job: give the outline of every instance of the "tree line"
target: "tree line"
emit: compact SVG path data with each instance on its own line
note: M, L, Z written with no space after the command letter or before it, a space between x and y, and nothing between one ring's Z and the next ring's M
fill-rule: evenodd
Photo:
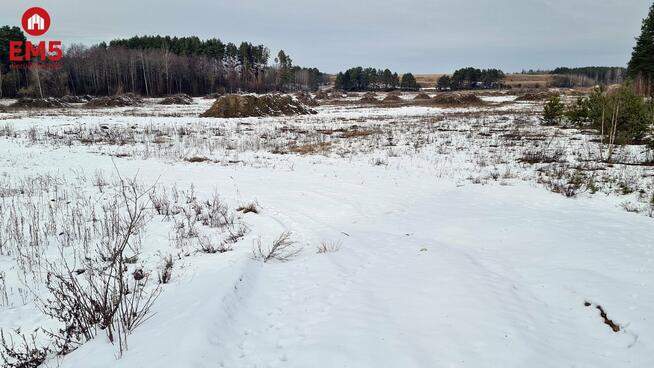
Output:
M284 51L280 51L271 64L269 49L264 46L243 42L238 46L232 43L224 43L217 39L202 40L196 37L145 36L114 40L109 43L102 43L88 47L77 44L66 47L60 69L46 68L34 68L15 70L10 69L7 48L10 40L24 40L25 37L19 27L0 27L0 53L2 60L0 67L0 97L33 96L38 97L71 94L110 95L130 92L148 96L160 96L179 93L185 93L196 96L220 92L234 92L239 91L254 92L315 90L326 81L325 75L315 68L307 68L293 65L292 60Z
M471 67L456 70L452 75L445 75L440 78L437 83L437 88L441 90L454 90L479 89L500 88L505 77L505 73L498 69L483 69L483 70Z
M388 69L364 68L360 66L348 69L344 72L340 72L336 75L335 84L336 89L347 91L388 91L400 88L406 90L418 90L420 87L412 73L404 73L401 77L396 73Z
M581 67L575 68L559 67L548 73L554 75L551 85L555 87L569 88L578 87L588 87L598 85L606 85L619 84L624 82L626 75L626 68L618 67L598 67L593 66L589 67Z

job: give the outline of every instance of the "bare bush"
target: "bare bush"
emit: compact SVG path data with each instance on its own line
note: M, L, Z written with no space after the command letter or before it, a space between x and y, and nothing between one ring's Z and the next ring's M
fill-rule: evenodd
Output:
M172 255L167 255L169 256L164 257L162 265L159 272L158 279L159 284L165 284L169 283L172 277L172 272L174 265L174 261Z
M9 306L9 299L8 292L6 284L6 277L4 272L0 271L0 307L7 306Z
M13 126L13 125L5 123L0 129L0 137L16 138L16 131Z
M82 344L104 333L123 352L127 347L127 336L152 315L150 311L163 286L156 281L170 282L172 274L172 256L165 262L158 275L156 264L153 272L145 266L135 266L139 259L147 223L158 214L162 221L172 221L171 233L178 233L189 241L184 245L194 249L209 232L220 240L205 249L216 253L230 250L249 231L238 219L235 212L219 200L217 194L207 200L198 199L193 191L179 191L174 187L145 188L137 184L136 179L108 178L100 171L87 177L85 172L79 171L67 176L40 175L21 177L0 176L0 255L14 262L9 269L17 276L6 278L6 268L0 268L0 305L12 307L17 303L28 304L35 300L42 313L60 323L60 327L45 331L35 343L46 343L52 354L65 355L76 349ZM22 362L30 355L20 342L23 338L15 334L13 340L6 334L7 347L17 351ZM52 259L52 247L59 251L60 259ZM12 283L15 279L22 280L24 287ZM45 348L30 345L30 351ZM29 290L45 292L36 294Z
M388 161L386 158L378 157L377 157L370 160L370 163L375 166L388 166Z
M594 178L584 172L579 170L569 171L564 168L548 168L548 169L541 171L541 175L539 178L539 182L545 185L547 189L555 193L559 193L567 197L574 197L582 192L589 191L594 192L597 190L595 186Z
M318 246L317 251L318 254L330 253L339 251L342 245L342 243L339 239L339 241L324 241Z
M199 238L200 252L210 254L223 253L234 250L230 243L225 242L221 242L215 243L207 236L203 236Z
M126 249L133 249L132 239L144 225L146 207L142 200L148 192L141 190L134 180L125 180L120 178L120 196L122 200L124 215L120 219L120 235L112 242L105 242L96 248L96 257L85 257L83 269L72 268L65 259L60 269L51 264L47 273L46 286L51 296L41 305L44 313L62 322L64 327L54 334L58 338L57 345L58 354L66 354L75 349L78 345L95 337L98 329L104 330L110 342L118 344L120 353L127 349L127 337L149 314L151 308L159 293L159 288L150 289L146 284L147 278L138 281L133 279L131 285L125 253Z
M519 161L525 163L535 164L536 163L548 163L565 162L565 150L561 148L551 149L545 148L543 149L530 149L525 151Z
M105 187L109 185L109 184L105 177L104 176L104 172L100 170L96 170L94 180L94 186L96 186L101 193L102 193Z
M301 249L296 247L296 243L291 240L292 232L286 231L279 236L272 244L270 247L266 248L262 245L261 240L257 240L257 243L253 250L253 258L264 262L265 263L272 261L286 262L298 255L301 251Z
M36 339L36 332L32 333L29 338L19 331L13 332L20 340L19 344L15 344L13 337L6 338L4 331L0 330L0 357L3 363L2 367L9 368L37 368L43 364L48 356L51 352L49 347L42 347L37 344Z
M228 244L233 244L237 242L243 238L247 233L249 231L248 227L242 224L238 224L237 226L231 227L227 229L228 233L227 237L225 238L225 242Z

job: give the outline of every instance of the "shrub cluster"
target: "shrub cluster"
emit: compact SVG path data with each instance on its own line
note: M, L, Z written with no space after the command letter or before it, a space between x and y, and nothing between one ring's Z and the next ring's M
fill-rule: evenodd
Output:
M560 124L564 122L583 128L590 128L598 131L605 141L617 144L637 144L651 142L651 135L654 122L654 105L636 94L629 85L623 85L616 89L608 91L602 88L597 88L587 97L581 97L566 107L558 96L553 96L546 102L543 114L543 122L547 124Z

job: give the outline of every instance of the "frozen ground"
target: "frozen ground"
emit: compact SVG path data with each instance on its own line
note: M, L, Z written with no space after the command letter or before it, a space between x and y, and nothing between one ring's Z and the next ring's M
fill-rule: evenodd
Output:
M57 322L43 316L33 295L44 297L43 268L26 260L59 262L62 245L56 233L23 254L12 248L22 244L14 235L10 213L25 213L25 224L66 229L65 214L75 213L66 202L80 205L82 213L110 200L117 173L163 189L184 191L180 203L209 200L215 192L249 231L234 244L232 252L209 254L198 250L199 238L224 238L226 230L197 225L200 235L179 238L179 216L152 213L143 231L137 266L155 275L165 255L175 258L172 274L152 308L153 316L128 336L128 350L121 356L102 332L66 357L50 357L44 365L67 367L647 367L654 365L654 253L654 228L649 200L654 193L651 166L635 165L650 158L640 147L624 147L619 156L624 163L608 166L589 163L599 150L588 133L537 126L534 104L507 104L509 95L482 109L320 107L317 116L302 118L216 120L195 118L211 101L199 100L191 107L157 107L2 114L0 146L0 174L3 182L0 251L0 328L27 333L38 327L57 328ZM287 230L301 253L288 262L261 262L251 258L256 243L269 244ZM31 215L29 202L52 208L55 215ZM246 203L255 203L259 214L233 211ZM71 242L70 248L86 252L83 239ZM318 254L320 244L327 245L331 251ZM620 327L615 333L606 319ZM40 333L38 344L48 343Z

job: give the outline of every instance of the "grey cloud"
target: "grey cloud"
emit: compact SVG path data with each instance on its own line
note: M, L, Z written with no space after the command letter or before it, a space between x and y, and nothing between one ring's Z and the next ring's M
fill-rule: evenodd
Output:
M115 0L111 1L43 0L35 3L48 9L53 18L53 27L46 37L71 42L91 43L139 34L197 35L203 38L218 37L225 41L247 41L266 44L274 53L282 47L298 64L317 67L331 73L355 65L367 65L421 73L447 72L462 66L499 67L511 72L526 68L548 68L563 65L625 65L651 0L442 0L368 1L346 0L319 1L315 0L186 0ZM0 6L0 24L18 25L24 6L19 1L4 1Z

